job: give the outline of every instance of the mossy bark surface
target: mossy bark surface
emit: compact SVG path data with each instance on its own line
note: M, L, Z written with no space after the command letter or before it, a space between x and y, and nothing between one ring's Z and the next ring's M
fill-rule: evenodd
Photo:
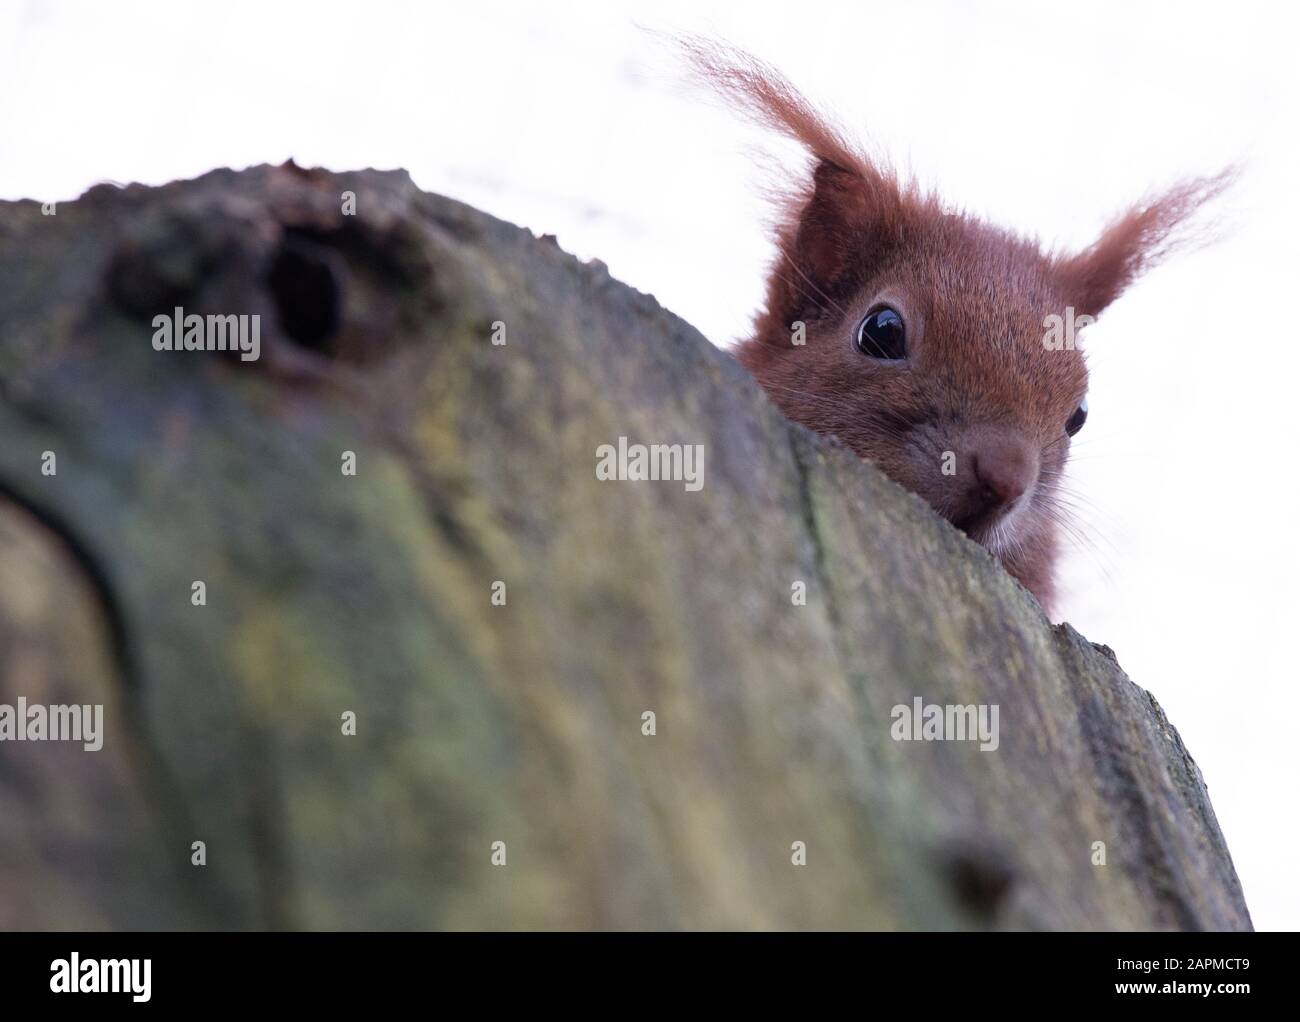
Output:
M99 753L56 742L0 743L0 926L12 928L1249 928L1249 915L1200 772L1162 711L1104 649L1045 619L1037 605L989 556L866 463L785 420L734 361L652 300L524 231L413 186L405 174L260 167L152 189L99 187L47 216L36 202L0 203L0 702L103 703L106 741ZM261 316L262 358L154 350L152 317L184 311ZM598 480L597 449L623 436L633 443L703 445L704 483ZM924 703L998 706L999 742L894 740L892 709ZM205 842L206 866L191 865L193 842Z

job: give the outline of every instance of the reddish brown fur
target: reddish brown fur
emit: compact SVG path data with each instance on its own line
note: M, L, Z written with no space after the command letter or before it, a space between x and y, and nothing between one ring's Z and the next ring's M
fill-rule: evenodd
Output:
M1173 245L1186 218L1225 186L1229 176L1187 182L1119 217L1089 249L1066 259L964 214L954 214L854 146L773 68L742 53L687 39L683 44L695 66L711 84L753 118L799 142L812 158L811 174L785 203L776 236L779 252L753 336L738 348L738 357L790 418L841 441L917 494L987 547L1050 611L1059 538L1066 517L1058 489L1071 444L1064 425L1086 395L1088 376L1081 351L1045 347L1046 316L1097 315ZM898 362L867 358L852 343L862 318L881 302L896 308L907 325L907 359ZM989 498L979 473L1009 463L1029 481L1022 493L992 514L971 495L978 489ZM955 454L956 474L942 473L944 451ZM805 344L792 344L795 323L805 323Z

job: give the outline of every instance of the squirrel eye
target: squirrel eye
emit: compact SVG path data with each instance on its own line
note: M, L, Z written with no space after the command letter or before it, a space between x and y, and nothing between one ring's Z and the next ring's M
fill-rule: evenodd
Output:
M858 349L864 354L873 358L891 360L899 360L905 358L905 327L900 314L890 306L882 306L871 311L862 322L858 330L856 342Z
M1070 417L1065 426L1066 431L1069 436L1073 436L1078 433L1086 422L1088 409L1086 398Z

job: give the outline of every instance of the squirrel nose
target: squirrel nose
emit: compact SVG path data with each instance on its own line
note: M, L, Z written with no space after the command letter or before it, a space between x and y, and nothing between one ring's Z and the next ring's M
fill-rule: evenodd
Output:
M1002 509L1010 505L1033 485L1036 472L1035 460L1031 451L1022 443L1010 438L1000 437L987 439L972 452L973 495L985 512Z

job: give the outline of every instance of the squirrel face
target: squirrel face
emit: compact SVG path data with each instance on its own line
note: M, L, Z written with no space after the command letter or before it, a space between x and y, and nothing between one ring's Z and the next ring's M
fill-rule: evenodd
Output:
M1064 513L1056 494L1069 452L1071 434L1082 426L1088 376L1073 333L1057 346L1048 335L1053 316L1075 323L1067 282L1034 247L961 216L924 217L882 251L876 241L856 258L857 280L802 281L788 266L775 268L772 283L779 314L764 316L758 334L739 350L740 357L788 417L820 433L832 435L924 499L970 537L985 545L1045 599L1057 522Z
M930 503L942 515L988 549L1051 611L1059 533L1068 516L1059 491L1072 437L1085 424L1088 376L1076 331L1091 321L1179 240L1178 229L1201 205L1227 187L1232 172L1185 182L1115 218L1094 244L1078 254L1060 255L967 215L954 212L856 147L775 70L757 59L701 41L683 40L684 49L701 75L754 119L798 141L811 158L811 171L783 200L765 306L737 356L789 418L837 439Z

